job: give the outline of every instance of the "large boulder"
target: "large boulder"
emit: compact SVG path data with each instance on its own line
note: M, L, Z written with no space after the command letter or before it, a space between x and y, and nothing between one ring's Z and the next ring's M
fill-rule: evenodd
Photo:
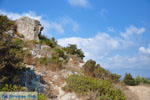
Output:
M35 40L39 41L39 34L40 36L42 29L43 31L43 28L40 23L40 21L26 17L22 17L22 18L16 20L17 30L18 34L22 34L23 35L25 40Z

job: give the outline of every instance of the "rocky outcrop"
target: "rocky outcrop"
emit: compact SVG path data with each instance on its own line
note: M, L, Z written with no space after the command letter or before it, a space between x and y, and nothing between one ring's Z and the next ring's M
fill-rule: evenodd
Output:
M16 20L16 22L17 30L18 34L22 34L23 35L25 40L35 40L39 41L39 34L40 36L42 29L43 31L43 28L38 20L32 19L27 17L23 17L21 18Z

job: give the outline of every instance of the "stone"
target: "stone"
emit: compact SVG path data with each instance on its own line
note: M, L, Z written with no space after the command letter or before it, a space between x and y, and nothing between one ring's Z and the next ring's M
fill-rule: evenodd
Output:
M40 21L26 17L22 17L22 18L16 20L16 22L17 30L18 34L22 34L24 36L24 40L34 40L39 41L39 34L40 36L42 29L43 31L43 28L40 23Z
M15 33L14 35L15 31L15 28L12 28L8 31L4 33L11 35L10 36L14 37Z
M43 50L47 48L50 48L50 46L46 45L41 45L41 49Z

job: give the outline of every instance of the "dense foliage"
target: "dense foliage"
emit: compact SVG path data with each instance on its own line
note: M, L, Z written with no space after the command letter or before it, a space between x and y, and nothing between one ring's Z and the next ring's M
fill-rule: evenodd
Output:
M146 78L138 76L134 79L130 73L126 73L124 78L123 81L126 85L131 85L132 86L142 84L140 83L146 84L150 84L150 80L149 80Z
M64 88L64 90L69 91L75 91L76 93L83 94L88 94L89 92L93 92L97 93L99 100L104 100L104 97L107 100L125 100L125 96L124 95L120 90L116 89L113 88L111 84L107 81L101 80L102 79L97 79L92 77L80 75L75 74L73 75L68 77L67 81L67 85Z
M108 70L106 70L99 65L101 64L96 64L96 62L95 61L90 59L90 60L87 61L83 66L85 73L86 74L90 75L90 76L102 79L106 80L110 80L114 82L118 81L119 80L121 76L119 75L110 73Z
M38 100L46 100L46 99L45 95L44 95L40 93L38 93Z
M0 15L0 34L4 34L2 33L5 32L9 30L13 27L15 27L14 21L9 20L7 17L7 16Z
M61 57L66 60L68 59L68 57L65 53L64 50L60 49L55 49L56 53L57 56Z
M40 35L39 37L40 41L41 44L46 45L47 45L53 48L57 45L57 40L56 42L54 37L53 37L50 39L49 39L45 36L44 35Z
M13 85L9 84L11 85L6 84L5 85L0 87L0 91L10 92L13 91L17 91L15 92L20 91L25 91L27 89L24 87L19 86L15 85Z
M130 73L126 73L124 78L123 81L126 85L128 85L132 86L136 85L135 82L135 80Z
M71 44L65 48L63 49L69 54L74 55L78 55L78 57L80 57L82 59L85 57L83 51L81 49L77 49L77 46L72 44Z
M25 52L23 50L23 41L19 39L14 38L9 40L8 39L8 38L1 37L0 42L0 84L1 82L8 83L18 83L20 81L20 77L17 75L21 74L24 69L23 61ZM4 34L3 35L4 37ZM8 41L5 41L6 40Z
M135 79L135 84L138 85L141 83L146 84L150 84L150 80L146 79L148 78L137 76Z

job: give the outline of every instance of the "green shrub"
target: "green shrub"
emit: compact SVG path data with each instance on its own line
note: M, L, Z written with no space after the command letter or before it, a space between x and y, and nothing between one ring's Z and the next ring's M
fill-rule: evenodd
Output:
M53 48L57 45L57 40L56 42L54 37L53 37L50 39L49 39L45 36L44 35L40 35L39 37L40 41L40 44L47 45Z
M62 69L63 63L63 61L58 58L60 57L52 55L52 58L48 58L42 57L44 58L38 58L37 61L37 65L40 65L38 64L46 66L46 68L49 68L53 70L60 69Z
M94 72L94 76L101 79L107 80L111 78L110 75L110 73L99 65L98 63L95 67Z
M138 76L135 78L135 82L137 86L138 85L141 83L146 84L150 84L150 80L147 80L149 79L142 77Z
M96 62L95 61L90 59L91 60L86 61L86 62L83 66L85 72L90 75L93 76L95 74L93 73L96 67Z
M0 34L4 34L2 33L11 29L11 28L15 26L15 22L8 19L7 16L0 15Z
M100 64L96 64L96 61L89 59L91 60L86 61L86 62L83 66L85 74L89 75L90 76L102 79L106 80L110 80L114 82L120 81L119 80L121 76L116 74L112 74L107 70L101 67Z
M28 89L25 87L23 87L15 85L9 84L11 85L5 84L4 86L0 87L0 91L3 92L9 92L20 91L24 91Z
M123 93L119 90L113 88L111 84L107 81L102 80L95 78L87 76L83 76L83 75L80 76L76 74L69 76L66 82L67 82L67 84L64 88L64 90L69 91L75 91L76 93L83 94L88 94L90 92L98 92L98 97L99 95L100 100L105 100L100 98L104 97L107 97L111 99L109 100L125 100L125 97ZM108 100L110 99L105 99Z
M65 59L67 59L67 55L65 55L64 51L61 49L55 49L56 53L59 57L61 57Z
M46 98L44 94L38 93L38 100L45 100Z
M15 38L10 41L6 42L2 40L0 42L0 64L2 68L2 66L5 67L9 66L14 67L22 67L23 57L24 53L23 55L24 52L23 49L23 41L19 39Z
M24 45L24 42L21 40L16 38L12 38L12 37L4 33L3 34L0 39L0 83L6 84L4 83L12 84L16 84L20 82L20 76L19 76L24 70L24 66L23 62L25 53L23 49Z
M24 41L18 38L13 38L12 41L13 43L21 47L22 49L25 45Z
M69 54L74 55L78 55L78 57L80 57L82 59L85 57L83 51L81 49L77 49L77 46L73 44L69 44L69 46L63 49Z
M126 73L124 78L123 81L126 85L128 85L132 86L136 85L135 82L135 80L130 73L128 73L130 74Z
M111 75L111 79L116 82L120 80L119 79L121 78L121 75L119 75L112 73Z
M47 39L47 37L41 34L39 37L40 41L41 40Z

